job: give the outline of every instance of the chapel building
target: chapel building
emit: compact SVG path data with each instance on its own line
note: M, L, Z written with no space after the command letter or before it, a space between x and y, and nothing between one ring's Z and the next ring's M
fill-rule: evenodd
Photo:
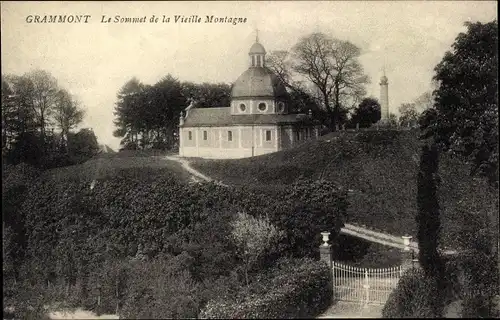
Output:
M315 139L319 136L320 124L307 114L289 114L290 99L285 86L273 72L266 67L265 62L266 51L257 38L255 43L251 47L249 53L249 67L234 83L231 93L231 102L229 107L197 108L191 103L180 116L179 131L179 155L183 157L195 157L217 159L243 158L261 155L274 152L293 147L307 140Z

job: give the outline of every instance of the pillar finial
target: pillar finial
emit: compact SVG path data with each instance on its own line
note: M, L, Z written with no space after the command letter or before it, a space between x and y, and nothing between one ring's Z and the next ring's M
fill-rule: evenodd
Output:
M324 231L325 232L321 232L323 242L322 246L327 247L330 245L328 244L330 232Z

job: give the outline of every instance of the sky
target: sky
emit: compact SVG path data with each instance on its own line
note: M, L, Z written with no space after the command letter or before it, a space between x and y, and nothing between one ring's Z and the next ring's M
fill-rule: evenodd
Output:
M31 70L40 69L48 71L57 79L60 86L66 89L81 101L86 110L86 116L81 127L92 127L100 142L118 151L120 139L114 137L113 113L117 92L132 76L147 84L153 84L169 73L182 81L232 83L248 66L248 51L255 39L255 30L259 29L259 39L268 52L276 50L289 50L302 36L319 31L342 40L348 40L361 48L362 55L358 58L371 81L367 88L368 95L379 98L380 92L379 82L384 64L389 83L389 112L396 113L400 103L410 102L430 89L434 69L460 32L467 31L463 22L488 22L497 18L497 1L264 1L213 1L123 2L99 1L45 2L1 1L1 60L2 74L21 75ZM198 15L204 22L206 16L247 18L245 23L174 23L174 15ZM88 23L27 23L29 15L42 17L46 15L89 15ZM122 18L146 18L146 23L102 23L103 16L113 19L118 15ZM157 23L148 22L153 15L160 18ZM162 23L163 16L170 17L170 23Z

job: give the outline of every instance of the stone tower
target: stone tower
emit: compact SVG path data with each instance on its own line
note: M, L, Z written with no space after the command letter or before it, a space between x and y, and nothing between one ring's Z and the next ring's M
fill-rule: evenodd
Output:
M388 79L385 74L385 67L384 69L384 73L380 81L380 94L381 114L381 118L380 122L383 123L387 123L389 118L389 110L388 89Z

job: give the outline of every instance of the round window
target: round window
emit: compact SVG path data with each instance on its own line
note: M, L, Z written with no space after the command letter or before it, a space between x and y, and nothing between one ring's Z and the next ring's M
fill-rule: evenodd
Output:
M284 104L283 102L279 102L278 105L278 112L283 112L284 110L285 105Z
M258 109L261 111L265 111L267 107L265 103L261 103L258 105Z
M246 108L245 104L240 104L240 106L239 107L242 112L243 112L247 109Z

